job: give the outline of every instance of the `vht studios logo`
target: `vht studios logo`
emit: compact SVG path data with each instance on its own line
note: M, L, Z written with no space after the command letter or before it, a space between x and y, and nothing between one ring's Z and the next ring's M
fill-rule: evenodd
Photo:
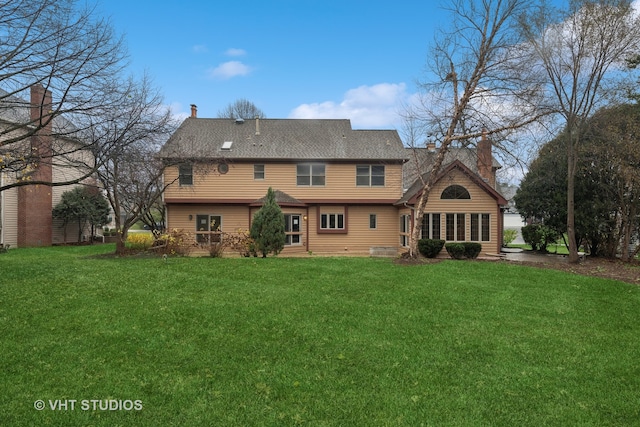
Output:
M54 411L72 411L76 410L91 411L139 411L143 409L143 404L141 400L128 400L106 399L57 399L45 401L37 399L34 403L34 408L39 411L47 409Z

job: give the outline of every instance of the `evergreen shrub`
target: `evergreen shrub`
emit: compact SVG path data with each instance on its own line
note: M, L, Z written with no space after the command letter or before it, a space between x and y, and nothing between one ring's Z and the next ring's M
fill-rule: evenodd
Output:
M418 242L418 249L420 253L424 256L428 258L435 258L439 253L442 249L445 243L445 240L433 239L420 239Z

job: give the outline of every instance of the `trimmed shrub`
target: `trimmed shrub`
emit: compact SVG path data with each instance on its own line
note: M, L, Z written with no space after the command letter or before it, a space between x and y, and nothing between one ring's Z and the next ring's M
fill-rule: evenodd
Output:
M454 259L464 259L465 257L465 247L463 243L446 243L445 248L448 254Z
M450 256L454 259L473 259L477 258L481 251L482 247L481 243L473 242L465 242L455 243L454 242L445 244L445 248Z
M548 245L555 242L560 238L560 234L544 224L531 224L521 228L523 239L527 244L531 245L532 249L545 252Z
M428 258L435 258L439 253L442 249L445 243L445 240L431 239L420 239L418 242L418 249L420 253L424 256Z
M482 247L481 243L474 242L464 242L463 245L464 245L465 253L466 258L473 259L478 258L476 257L480 254Z

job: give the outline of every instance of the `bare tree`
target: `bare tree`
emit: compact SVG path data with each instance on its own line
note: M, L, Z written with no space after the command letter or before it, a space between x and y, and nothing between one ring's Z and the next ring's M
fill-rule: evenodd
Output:
M218 112L218 118L243 119L264 118L266 117L264 113L249 100L242 98L237 100Z
M452 0L447 9L451 13L450 26L437 37L433 45L429 66L432 78L421 84L422 90L420 104L407 107L406 120L414 129L408 132L415 144L421 144L420 137L425 141L440 142L437 151L426 175L421 170L416 173L422 184L421 194L415 207L409 250L411 256L418 256L417 244L421 234L422 219L429 195L448 151L453 145L466 146L483 135L491 135L494 142L506 149L511 142L510 138L516 130L535 122L546 113L538 98L538 82L525 63L518 47L521 41L518 29L518 18L532 3L527 0L486 0L482 1Z
M579 261L575 227L575 185L579 146L588 117L599 107L610 101L610 89L621 76L621 72L640 47L640 17L628 0L583 0L570 2L567 10L558 10L545 2L532 13L525 15L522 21L523 32L528 42L531 58L530 65L545 76L546 84L544 88L549 102L562 118L568 138L567 151L568 174L567 179L567 230L569 249L569 261L575 263Z
M157 155L161 145L176 128L171 112L163 106L162 99L158 92L153 89L147 77L138 82L131 79L114 86L114 96L122 102L118 109L105 109L101 120L90 127L92 131L91 139L100 142L95 154L100 166L97 173L98 179L114 212L114 219L118 235L116 253L124 253L125 244L130 227L147 214L154 204L159 200L166 186L171 183L162 182L163 169L166 165Z
M93 9L81 5L75 0L17 0L0 2L0 164L2 172L13 175L15 179L3 181L0 191L12 187L35 184L52 185L65 185L81 181L90 175L96 164L91 159L79 154L96 142L83 140L80 116L94 115L97 110L108 107L110 83L113 76L119 74L125 65L126 53L120 38L116 37L108 21L96 17ZM44 164L75 170L73 174L56 182L38 180L38 175L31 175L36 166ZM45 150L34 150L30 140L35 134L50 138L52 146ZM43 88L35 98L28 95L32 87ZM28 112L37 108L38 115Z

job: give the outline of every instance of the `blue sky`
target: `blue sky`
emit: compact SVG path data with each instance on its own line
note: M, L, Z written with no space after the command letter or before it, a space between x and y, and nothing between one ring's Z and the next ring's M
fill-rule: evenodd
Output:
M198 117L215 117L219 111L239 98L249 99L270 118L350 118L354 128L400 128L399 105L416 92L415 80L423 76L428 48L436 28L446 16L436 1L416 0L379 1L337 0L197 1L99 0L98 12L109 18L118 33L124 34L130 55L132 73L147 71L175 113L187 115L192 103L198 105Z

